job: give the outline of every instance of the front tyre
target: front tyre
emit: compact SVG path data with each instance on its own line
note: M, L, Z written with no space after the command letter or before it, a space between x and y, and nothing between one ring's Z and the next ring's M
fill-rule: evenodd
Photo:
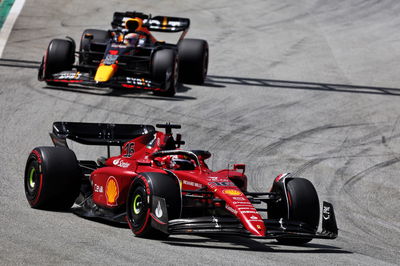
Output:
M309 180L302 178L289 178L286 183L287 202L284 212L271 211L271 218L285 218L291 221L303 222L303 223L307 224L314 233L317 231L319 223L320 212L318 195L313 185ZM305 237L306 238L279 238L276 240L280 243L290 245L301 245L309 242L313 239ZM288 212L289 217L286 217ZM284 195L283 191L280 192Z
M33 208L49 210L67 210L71 208L79 193L81 178L81 173L74 153L69 149L61 147L38 147L31 152L28 158L26 165L24 179L24 184L26 197L31 207Z

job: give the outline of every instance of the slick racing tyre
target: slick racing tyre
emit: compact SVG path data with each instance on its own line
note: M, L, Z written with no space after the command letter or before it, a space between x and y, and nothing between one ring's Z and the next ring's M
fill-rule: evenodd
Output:
M288 203L283 213L287 216L287 212L290 216L286 218L290 221L294 221L303 222L310 226L315 233L318 228L320 214L319 201L317 193L313 185L309 180L302 178L289 178L286 184ZM280 243L290 245L301 245L310 242L313 238L279 238L276 240ZM272 213L271 216L275 216Z
M91 51L91 46L89 45L93 42L106 44L110 39L110 35L109 32L104 30L90 29L86 29L82 34L80 42L80 46L79 51L80 53L79 58L79 62L80 64L89 65L96 65L99 63L93 63L93 60L100 59L100 61L103 55L94 56L94 55L85 54L85 52L87 52ZM95 51L98 52L105 52L105 48L104 51Z
M61 147L38 147L33 150L29 156L26 164L24 180L25 193L30 206L33 208L49 210L68 210L73 204L79 193L80 188L81 174L75 154L67 148Z
M43 67L42 69L39 69L39 76L41 71L45 79L51 79L53 74L72 69L72 66L75 60L75 54L74 56L75 50L74 44L71 40L57 39L53 39L50 43L48 47L42 63ZM48 81L47 84L50 85L67 85L67 83L64 83Z
M171 49L165 49L161 50L157 50L153 56L152 63L152 74L153 80L158 83L162 84L160 91L154 91L154 95L166 96L171 97L175 95L177 87L178 81L178 60L177 55L175 51Z
M167 217L169 221L180 217L181 209L181 194L179 184L175 177L160 173L142 173L134 180L130 187L126 204L128 225L136 236L150 238L163 238L168 237L167 233L161 231L154 226L156 222L157 217ZM157 208L153 214L152 209L154 198L154 196L164 199L166 203L166 213L157 213Z
M184 83L195 84L203 84L206 78L207 73L208 69L208 61L209 53L208 44L205 40L195 39L184 39L179 42L178 46L179 64L179 73L180 71L179 81Z

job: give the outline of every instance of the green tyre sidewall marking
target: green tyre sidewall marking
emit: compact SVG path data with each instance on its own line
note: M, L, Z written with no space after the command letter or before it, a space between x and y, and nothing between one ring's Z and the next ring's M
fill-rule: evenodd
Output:
M141 195L140 194L136 194L138 195L135 195L133 202L133 207L132 205L133 213L136 215L140 214L141 209L138 209L137 207L138 199L141 199Z
M35 186L35 182L36 183L34 180L35 173L36 171L34 167L32 167L31 171L30 169L29 180L29 185L32 190Z

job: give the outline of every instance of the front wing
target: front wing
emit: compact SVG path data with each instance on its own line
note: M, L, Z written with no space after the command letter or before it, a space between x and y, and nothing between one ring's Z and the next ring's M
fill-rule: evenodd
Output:
M59 83L74 84L86 86L107 87L122 87L134 89L138 89L159 91L163 91L163 84L155 82L147 78L136 76L130 77L120 76L116 76L112 78L107 82L98 82L94 81L93 77L89 73L77 71L71 70L73 71L63 71L59 73L53 74L48 78L44 79L44 81L49 82Z
M260 238L272 239L283 238L308 238L331 239L336 239L338 232L333 206L327 202L323 202L322 231L316 232L305 223L294 221L290 221L283 219L263 219L264 223L267 229L265 236ZM237 218L213 217L198 217L200 218L184 219L178 219L169 221L167 230L169 234L235 234L250 237L261 237L253 236L248 232Z

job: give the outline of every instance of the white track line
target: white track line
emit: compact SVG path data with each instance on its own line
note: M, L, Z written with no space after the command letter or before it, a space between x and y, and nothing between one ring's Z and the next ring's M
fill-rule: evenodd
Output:
M11 9L9 12L0 32L0 58L2 57L3 51L7 43L8 39L16 20L18 17L25 3L25 0L15 0Z

